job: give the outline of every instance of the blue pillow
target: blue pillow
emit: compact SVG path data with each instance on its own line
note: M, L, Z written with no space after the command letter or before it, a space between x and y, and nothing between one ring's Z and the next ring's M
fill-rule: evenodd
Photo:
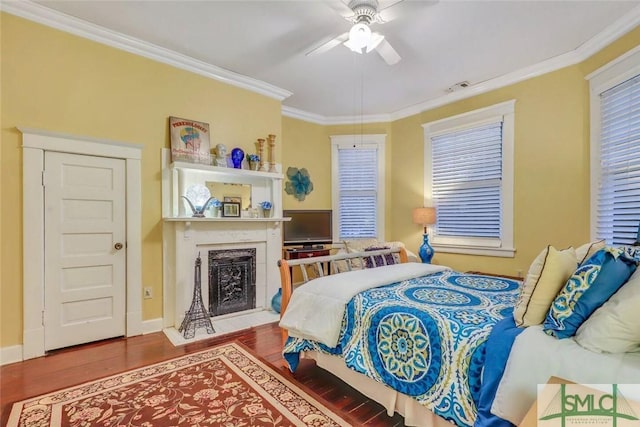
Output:
M613 295L628 279L637 267L637 261L621 248L606 247L597 252L580 266L569 279L553 302L543 325L544 331L549 335L559 338L565 338L573 336L581 325L590 315Z

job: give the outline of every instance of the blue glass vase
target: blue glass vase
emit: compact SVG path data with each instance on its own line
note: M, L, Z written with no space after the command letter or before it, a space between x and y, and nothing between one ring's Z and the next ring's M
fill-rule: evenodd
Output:
M423 243L421 247L420 245L419 251L419 255L421 259L422 263L430 263L434 255L434 250L429 243L428 234L424 232L423 239Z
M238 169L242 168L242 162L244 158L244 152L242 149L238 148L234 148L231 152L231 157L232 163L234 168L238 168Z
M282 290L283 289L279 288L276 294L272 297L271 302L271 306L273 310L277 313L280 313L281 309L282 295Z

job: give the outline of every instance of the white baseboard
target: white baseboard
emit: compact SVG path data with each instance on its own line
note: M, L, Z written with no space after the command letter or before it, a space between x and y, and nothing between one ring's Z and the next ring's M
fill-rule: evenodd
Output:
M23 345L17 345L13 346L0 348L0 366L12 363L23 361ZM161 332L163 329L163 318L158 318L156 319L148 320L142 322L142 334L146 334L156 332Z
M159 332L163 330L163 319L161 318L155 318L157 319L146 320L142 322L142 335L157 332Z
M23 359L23 345L17 345L13 346L0 348L0 365L4 365L17 362L21 362Z

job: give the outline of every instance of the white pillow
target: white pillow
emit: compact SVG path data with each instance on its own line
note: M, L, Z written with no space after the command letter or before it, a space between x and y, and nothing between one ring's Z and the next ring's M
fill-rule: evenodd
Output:
M383 243L379 242L374 238L369 238L367 239L363 239L345 240L344 243L346 248L349 253L360 252L364 252L365 249L369 247L374 246L382 245Z
M575 339L582 347L596 352L619 353L640 351L640 269L637 269L625 284L606 302L599 308L581 325L576 334Z

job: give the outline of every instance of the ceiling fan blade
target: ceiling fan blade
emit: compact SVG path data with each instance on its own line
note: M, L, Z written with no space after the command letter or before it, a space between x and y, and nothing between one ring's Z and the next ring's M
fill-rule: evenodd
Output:
M351 21L354 16L354 13L352 9L348 7L348 0L343 1L339 0L330 0L325 2L327 5L329 7L346 20Z
M379 3L378 14L377 12L378 20L382 23L389 22L399 17L401 13L399 12L398 8L394 8L397 4L402 2L404 0L380 0Z
M379 7L377 16L379 22L384 23L392 21L399 17L403 17L410 16L420 10L438 3L438 0L379 0Z
M388 65L393 65L397 63L401 60L401 57L389 43L385 38L380 43L376 48L376 50L378 53L384 60Z
M305 55L308 56L319 54L326 52L344 42L349 39L349 34L350 33L346 32L325 42L305 53Z
M382 34L375 32L373 32L370 39L368 44L366 47L366 52L368 53L377 48L380 43L384 40L384 36Z

